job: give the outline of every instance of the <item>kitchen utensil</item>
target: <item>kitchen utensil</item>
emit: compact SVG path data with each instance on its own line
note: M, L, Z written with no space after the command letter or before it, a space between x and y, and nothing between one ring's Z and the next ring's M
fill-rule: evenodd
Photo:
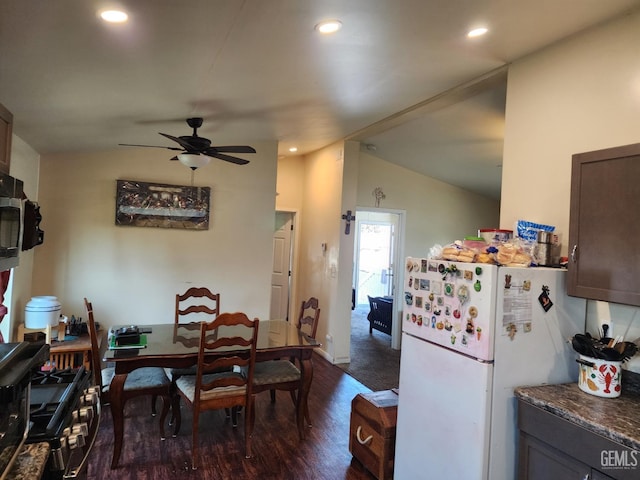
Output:
M618 347L618 351L620 351L620 345L622 345L622 351L621 353L622 361L626 361L635 355L638 351L638 345L633 342L622 342L616 346Z

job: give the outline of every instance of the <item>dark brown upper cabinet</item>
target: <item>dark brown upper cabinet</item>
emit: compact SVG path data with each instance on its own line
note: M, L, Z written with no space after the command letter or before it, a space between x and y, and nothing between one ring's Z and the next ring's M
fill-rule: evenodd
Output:
M4 173L9 174L11 148L12 132L13 116L10 111L5 108L1 103L0 105L0 173Z
M573 155L572 161L569 242L568 295L616 303L640 306L640 143Z

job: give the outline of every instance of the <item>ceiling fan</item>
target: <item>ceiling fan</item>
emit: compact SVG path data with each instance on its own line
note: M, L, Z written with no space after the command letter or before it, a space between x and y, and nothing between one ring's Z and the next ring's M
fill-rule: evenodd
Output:
M181 136L177 137L167 134L159 132L159 134L179 144L181 147L172 147L148 145L130 144L118 144L122 146L133 146L142 147L163 148L171 150L182 152L170 160L180 160L180 161L194 170L199 167L208 163L211 157L219 159L239 165L243 165L250 162L245 159L229 155L226 153L256 153L256 150L250 146L212 146L210 140L197 135L197 129L202 126L203 118L196 117L186 119L187 124L193 129L193 134L189 136Z

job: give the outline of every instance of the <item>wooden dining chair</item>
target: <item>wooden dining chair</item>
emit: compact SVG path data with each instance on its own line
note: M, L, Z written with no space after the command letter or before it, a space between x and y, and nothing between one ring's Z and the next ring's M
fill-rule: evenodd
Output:
M181 398L193 410L192 423L192 469L197 469L198 451L199 416L202 411L221 409L234 409L238 407L245 407L244 421L245 455L248 459L252 456L251 439L255 419L254 406L253 380L259 322L257 318L252 321L242 312L235 313L222 313L213 321L200 323L200 339L196 374L180 376L175 382L176 394L173 398L173 407L176 417L174 436L178 434L181 425L180 402Z
M161 438L165 440L164 423L171 405L170 382L163 368L159 367L146 367L133 370L128 375L124 387L123 405L128 399L145 395L151 395L153 400L159 395L163 400L163 406L160 418L160 430ZM115 369L111 367L103 368L101 358L96 326L92 304L85 298L85 305L88 317L88 328L91 344L91 357L94 381L99 387L102 405L110 403L109 391L111 382L115 374ZM152 416L156 416L155 401L151 401Z
M205 287L191 287L181 294L176 294L175 299L174 323L176 327L199 330L201 321L210 321L216 318L220 312L220 294L211 292L211 290ZM165 372L171 382L182 375L194 375L196 371L196 366L183 368L165 368ZM170 424L175 420L173 413ZM156 398L151 401L155 404Z
M298 398L296 394L300 389L302 376L300 370L295 363L295 357L286 360L282 359L262 362L257 362L254 377L254 392L258 393L269 390L272 404L276 399L276 390L289 391L293 404L297 405ZM317 331L320 313L319 303L317 297L310 297L307 301L302 301L296 325L300 332L314 339ZM308 406L305 406L305 418L307 425L311 426Z
M207 287L192 287L182 294L176 294L175 305L175 324L186 322L196 322L205 321L209 322L220 314L220 293L212 293Z

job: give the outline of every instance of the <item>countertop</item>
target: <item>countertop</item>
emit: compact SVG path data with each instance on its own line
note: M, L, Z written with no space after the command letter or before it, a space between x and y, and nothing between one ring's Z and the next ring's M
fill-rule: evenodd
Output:
M40 479L44 471L50 452L50 445L46 442L24 445L15 462L8 474L6 480L33 480Z
M597 434L635 450L640 450L640 375L632 373L624 372L621 395L616 398L605 398L594 396L580 390L577 383L554 385L532 386L517 387L514 391L516 397L521 400L547 411Z

